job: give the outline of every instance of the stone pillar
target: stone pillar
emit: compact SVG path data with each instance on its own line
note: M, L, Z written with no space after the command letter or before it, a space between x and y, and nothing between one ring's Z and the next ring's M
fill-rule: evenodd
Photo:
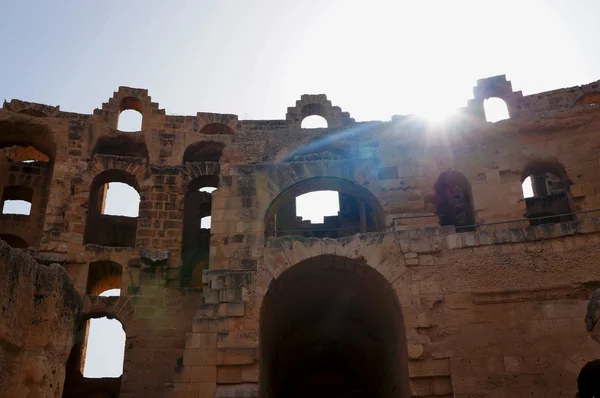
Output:
M82 315L83 303L64 267L54 264L48 267L41 265L20 250L12 248L0 239L0 307L2 311L0 318L0 391L0 395L10 397L61 397L65 378L65 366L74 341L74 335Z

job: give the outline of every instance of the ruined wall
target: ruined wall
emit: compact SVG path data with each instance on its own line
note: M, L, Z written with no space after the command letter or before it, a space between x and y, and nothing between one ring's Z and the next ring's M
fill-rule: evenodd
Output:
M29 256L16 249L12 249L4 242L0 240L0 306L2 310L0 318L0 390L5 397L61 397L65 378L65 364L73 343L74 332L82 314L82 302L68 275L62 267L55 265L48 267L38 264Z
M68 271L84 300L84 313L77 336L85 336L87 320L108 315L122 322L127 338L123 376L117 379L85 379L81 373L82 338L73 350L67 373L65 397L101 392L126 397L170 397L257 396L261 379L259 338L261 303L271 283L281 271L310 258L326 254L349 260L352 269L376 269L397 294L407 349L398 379L387 378L384 385L398 384L392 394L419 396L492 396L559 392L573 396L577 371L598 353L586 345L582 308L599 278L594 266L596 230L588 223L597 213L569 215L583 224L530 228L521 183L526 176L548 167L568 188L568 208L576 212L600 209L598 153L599 109L594 100L596 84L527 96L512 91L511 83L501 76L479 81L469 105L444 124L432 124L413 116L394 116L390 122L357 122L323 95L305 95L286 111L285 120L260 121L240 120L234 115L199 113L194 116L170 116L142 90L123 87L90 115L68 113L54 107L13 100L0 109L0 146L6 152L17 146L32 146L49 157L50 171L44 183L31 169L0 159L0 184L15 170L47 197L34 202L31 217L0 216L0 231L12 231L28 242L27 250L42 264L59 263ZM353 223L371 234L336 240L264 239L272 235L270 217L299 193L332 188L372 210L372 223ZM212 194L209 265L184 263L182 248L186 198L201 187L219 187ZM101 214L104 183L125 182L141 194L138 218L118 218ZM464 183L460 190L470 206L468 223L440 227L441 196L451 197L455 185ZM506 101L512 118L496 123L484 122L483 99L498 96ZM125 132L116 129L120 111L134 109L143 115L141 131ZM303 117L320 114L328 121L328 129L301 129ZM121 297L97 297L98 291L120 287ZM351 301L368 313L368 304ZM364 314L363 323L378 322ZM330 298L324 286L318 293Z

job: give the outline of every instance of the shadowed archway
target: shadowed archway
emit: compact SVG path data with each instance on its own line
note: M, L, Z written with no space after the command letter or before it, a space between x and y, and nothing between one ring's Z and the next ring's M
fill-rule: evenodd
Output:
M303 261L284 272L280 277L272 282L263 302L260 318L260 398L357 397L373 397L398 398L408 396L408 380L406 342L402 313L395 293L386 279L362 260L330 255L322 255Z

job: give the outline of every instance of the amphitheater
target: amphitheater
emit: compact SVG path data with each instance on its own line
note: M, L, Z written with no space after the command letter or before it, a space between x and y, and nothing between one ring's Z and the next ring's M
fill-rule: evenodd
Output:
M600 374L600 292L600 215L600 82L526 96L514 91L504 75L478 80L468 104L445 122L433 123L413 115L395 116L384 122L358 122L324 95L302 95L280 120L239 120L236 115L198 112L195 116L171 116L143 89L120 87L108 101L90 114L70 113L51 106L13 99L0 109L0 189L3 212L0 216L0 395L4 397L176 398L431 397L598 397ZM126 335L122 376L90 379L83 374L90 320L105 317L119 321ZM340 211L316 224L297 215L296 197L316 191L337 191ZM140 194L136 216L110 215L104 206L112 183L123 183ZM487 123L483 102L491 97L504 100L510 118ZM118 122L122 111L140 112L142 119L139 131L119 131ZM326 119L327 128L302 128L302 120L315 114ZM23 215L5 211L13 201L27 202L30 207ZM100 296L109 289L120 289L120 296ZM533 193L524 196L522 184L528 180ZM203 227L202 220L210 216L210 228Z

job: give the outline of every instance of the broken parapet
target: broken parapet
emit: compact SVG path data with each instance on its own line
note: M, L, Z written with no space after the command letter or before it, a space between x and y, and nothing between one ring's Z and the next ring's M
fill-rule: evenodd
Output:
M600 319L600 289L597 289L593 295L588 304L587 311L585 319L586 325L586 330L591 333L592 338L596 341L600 343L600 326L598 326L598 322Z
M0 364L0 395L8 397L61 397L65 376L65 366L71 349L76 328L81 318L83 306L81 298L64 268L55 264L48 266L40 265L30 256L0 240Z

